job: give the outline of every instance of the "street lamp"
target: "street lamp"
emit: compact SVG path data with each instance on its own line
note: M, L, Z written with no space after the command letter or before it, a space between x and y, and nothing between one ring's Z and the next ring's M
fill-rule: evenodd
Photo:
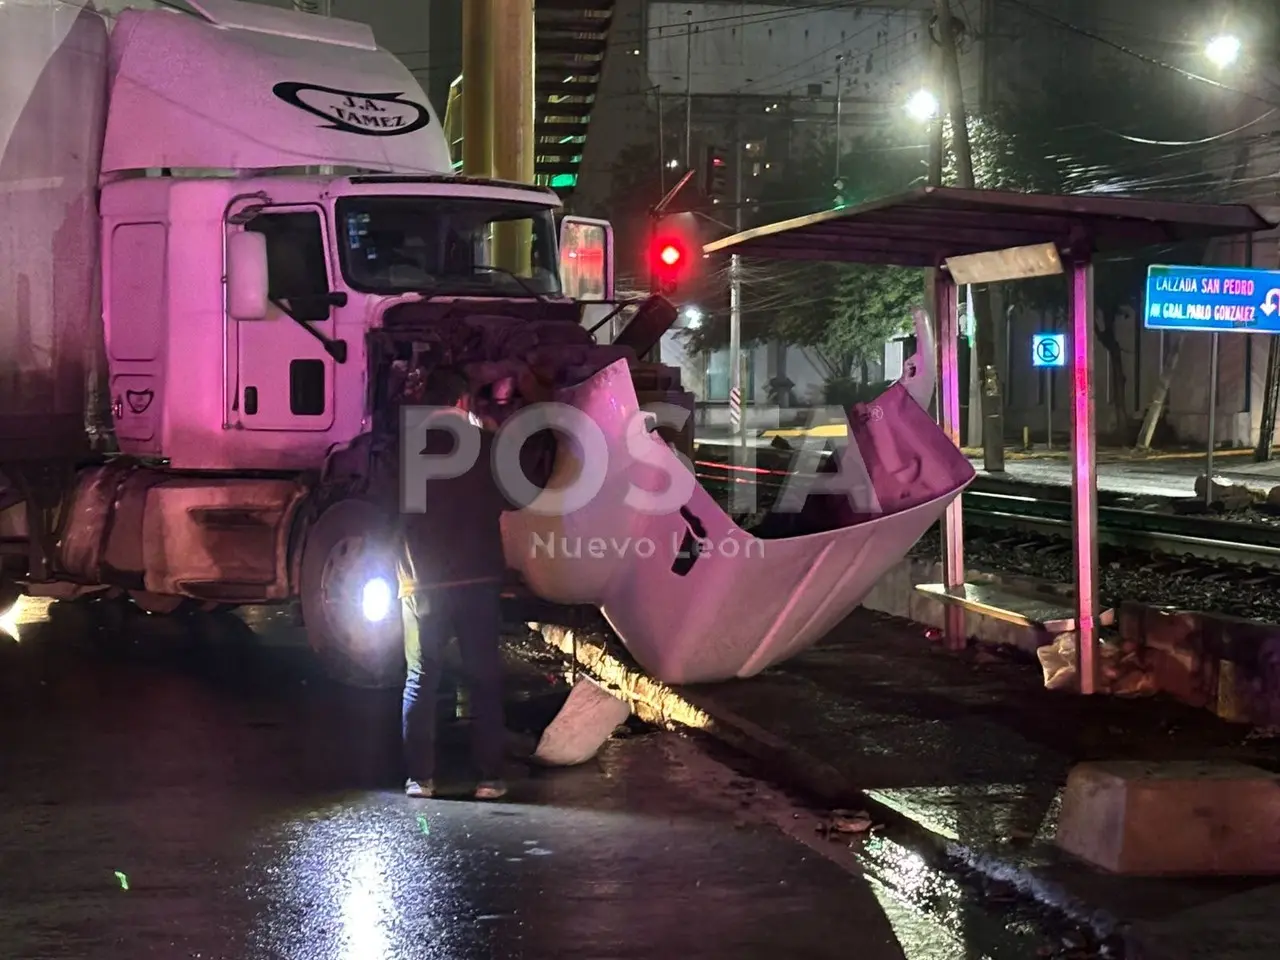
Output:
M931 120L939 113L939 103L936 97L928 91L922 89L913 94L906 103L905 108L908 115L916 121L923 122Z
M1205 55L1214 65L1220 68L1225 68L1235 63L1240 56L1242 45L1240 39L1233 35L1220 35L1214 37L1206 44Z
M703 318L703 313L696 305L686 305L682 311L687 329L696 329L700 328Z

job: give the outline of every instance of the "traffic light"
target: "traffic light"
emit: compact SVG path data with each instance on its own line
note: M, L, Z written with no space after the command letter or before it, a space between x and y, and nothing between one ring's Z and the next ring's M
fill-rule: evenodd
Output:
M727 193L727 163L724 152L715 146L707 148L704 171L704 191L707 197L713 201L724 199Z
M688 262L691 255L683 238L669 235L659 235L654 239L651 251L651 270L655 292L671 295L688 272Z
M652 222L645 255L651 279L651 292L670 296L679 288L686 288L697 283L702 273L703 255L702 250L703 240L695 216L687 211L655 218Z

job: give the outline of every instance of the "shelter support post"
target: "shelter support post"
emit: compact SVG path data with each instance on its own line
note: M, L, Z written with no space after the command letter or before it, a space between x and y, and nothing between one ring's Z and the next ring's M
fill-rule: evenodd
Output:
M956 285L948 270L934 270L934 307L938 335L938 422L950 440L960 446L960 380L958 344L960 336ZM957 496L947 508L941 522L942 540L943 584L947 590L962 589L965 582L965 565L963 535L962 497ZM944 609L944 637L949 649L963 649L967 644L965 607L949 603Z
M1205 504L1207 508L1213 504L1213 478L1216 441L1216 409L1218 388L1219 344L1218 334L1214 332L1211 337L1209 396L1207 435L1205 486Z
M1070 351L1071 359L1071 424L1073 531L1076 579L1077 635L1077 667L1081 694L1090 695L1097 693L1099 674L1099 623L1095 409L1093 348L1094 338L1094 269L1089 258L1072 261L1070 285L1071 323Z
M735 252L730 259L730 363L731 395L741 403L743 383L743 357L741 347L742 319L742 291L740 258ZM734 134L735 219L735 230L741 232L743 217L743 181L742 170L745 160L741 123L735 117ZM738 445L745 447L747 440L746 411L741 411L740 419L734 428Z

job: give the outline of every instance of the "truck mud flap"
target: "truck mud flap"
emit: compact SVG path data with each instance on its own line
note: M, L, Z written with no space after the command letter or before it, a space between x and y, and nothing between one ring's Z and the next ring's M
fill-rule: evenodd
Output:
M602 429L608 449L607 473L599 493L581 508L558 515L555 501L580 468L572 445L563 444L550 485L528 508L505 516L504 531L507 560L536 594L555 603L596 605L640 665L667 683L707 682L750 676L809 648L858 606L878 580L909 551L974 477L974 469L925 412L933 384L903 381L853 413L849 441L837 456L841 474L863 481L858 497L822 495L807 498L795 524L780 528L814 531L765 539L739 527L697 482L684 503L657 513L631 507L633 486L654 492L666 489L667 472L690 469L651 434L644 449L633 425L639 409L625 364L615 364L565 395L563 401L583 411Z

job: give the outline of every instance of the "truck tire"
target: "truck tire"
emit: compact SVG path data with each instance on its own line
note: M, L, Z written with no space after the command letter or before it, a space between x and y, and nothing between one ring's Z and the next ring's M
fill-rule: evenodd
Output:
M9 612L23 593L22 587L16 582L0 578L0 617Z
M401 685L405 667L400 613L395 597L396 577L384 514L369 502L349 498L330 505L307 530L302 552L299 587L303 620L309 643L328 675L345 685L376 689ZM362 608L365 585L376 579L383 579L392 600L383 619L370 623Z

